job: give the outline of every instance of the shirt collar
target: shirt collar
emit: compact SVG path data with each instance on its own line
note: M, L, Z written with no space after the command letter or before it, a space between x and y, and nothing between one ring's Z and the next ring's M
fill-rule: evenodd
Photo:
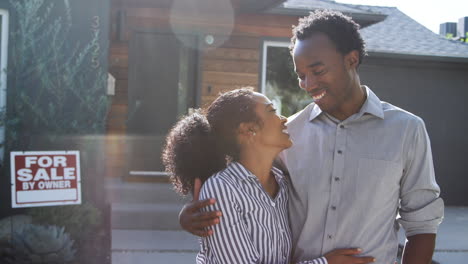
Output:
M384 119L384 114L380 99L373 93L371 89L364 85L360 87L364 88L367 96L366 100L358 113L360 117L361 116L367 113L367 114L371 114L382 119ZM312 121L322 113L322 111L318 105L314 103L311 104L312 109L310 114L309 117L309 121Z
M258 179L255 175L246 168L240 163L235 161L228 164L226 171L228 172L228 173L241 180L255 179L256 180ZM284 180L284 175L281 170L278 169L274 167L272 167L271 171L272 171L274 175L277 180L277 182Z
M250 178L256 178L256 176L252 173L240 163L238 162L233 161L232 163L231 161L227 167L226 172L227 172L233 176L241 180L246 180Z

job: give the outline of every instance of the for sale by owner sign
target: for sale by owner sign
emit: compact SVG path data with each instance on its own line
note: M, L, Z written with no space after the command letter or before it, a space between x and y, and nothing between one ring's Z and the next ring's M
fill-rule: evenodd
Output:
M81 204L81 188L79 151L38 151L36 152L11 152L11 162L12 208L77 204Z

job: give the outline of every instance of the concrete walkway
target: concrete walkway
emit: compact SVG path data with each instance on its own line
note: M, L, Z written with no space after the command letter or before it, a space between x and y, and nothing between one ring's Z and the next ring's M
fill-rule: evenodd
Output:
M198 242L197 238L182 231L165 231L143 230L123 230L115 229L112 233L112 264L132 264L136 263L141 264L176 264L195 263L195 259L198 248ZM439 232L437 237L436 248L433 259L442 264L464 264L468 263L468 207L446 207L445 212L445 218L440 227ZM400 237L401 241L404 241L404 237Z

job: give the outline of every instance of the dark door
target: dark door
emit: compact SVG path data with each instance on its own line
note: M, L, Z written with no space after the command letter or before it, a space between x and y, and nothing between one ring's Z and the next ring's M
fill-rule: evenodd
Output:
M161 160L161 151L166 134L180 116L187 113L188 109L195 105L196 70L196 49L189 48L197 46L197 38L193 36L176 36L172 34L139 32L135 32L132 37L129 54L129 117L127 133L130 137L129 162L130 175L157 175L164 171Z

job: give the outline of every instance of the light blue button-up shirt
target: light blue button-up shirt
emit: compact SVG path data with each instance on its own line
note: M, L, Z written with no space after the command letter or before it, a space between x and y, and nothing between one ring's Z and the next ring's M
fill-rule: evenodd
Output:
M363 255L376 257L376 263L388 264L394 262L397 255L398 242L397 235L399 224L405 229L407 236L424 233L435 233L443 217L443 201L439 196L440 190L435 180L430 142L422 119L390 104L383 102L368 88L364 87L367 93L367 99L359 112L342 122L322 112L318 106L312 103L303 110L288 119L288 131L295 145L280 154L281 161L289 172L291 181L289 209L291 227L293 238L293 260L297 261L316 258L336 248L359 247L363 249Z

